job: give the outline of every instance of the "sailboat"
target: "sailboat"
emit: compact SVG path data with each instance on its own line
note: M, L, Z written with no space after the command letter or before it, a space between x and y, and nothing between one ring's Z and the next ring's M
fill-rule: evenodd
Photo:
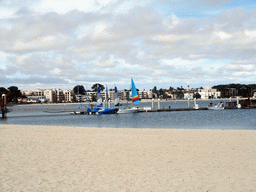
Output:
M120 105L119 100L117 87L115 85L114 99L114 105L115 107L119 107Z
M119 110L116 108L109 108L107 107L108 105L108 88L106 88L106 107L105 108L97 111L99 115L100 114L112 114L117 112Z
M139 97L137 92L136 87L134 83L133 79L131 79L132 91L132 106L130 107L126 107L122 109L119 109L117 113L137 113L139 110L139 108L135 107L133 107L133 104L140 104Z
M102 100L101 92L100 87L97 87L97 102L95 106L94 104L94 109L91 105L92 110L91 108L91 114L95 114L98 113L99 110L103 107Z
M87 108L86 106L84 107L88 109L87 110L83 109L82 105L81 101L82 103L82 99L80 94L79 93L79 85L78 87L78 96L77 94L78 98L78 99L80 103L80 107L79 105L78 110L71 111L70 114L78 115L89 114L90 110L91 109Z

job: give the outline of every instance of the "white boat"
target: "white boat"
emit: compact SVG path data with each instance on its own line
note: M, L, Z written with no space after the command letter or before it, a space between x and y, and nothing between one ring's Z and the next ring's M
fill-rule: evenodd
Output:
M211 102L210 104L207 108L210 110L224 110L224 106L223 102L218 103L217 105L213 106Z
M140 110L139 109L138 107L133 107L133 104L140 104L139 99L135 85L133 81L133 79L131 79L132 91L132 106L130 107L127 106L127 104L125 108L119 108L118 112L116 112L121 114L125 113L136 113Z
M117 113L121 114L124 113L137 113L139 110L139 108L133 107L131 108L127 108L119 109Z

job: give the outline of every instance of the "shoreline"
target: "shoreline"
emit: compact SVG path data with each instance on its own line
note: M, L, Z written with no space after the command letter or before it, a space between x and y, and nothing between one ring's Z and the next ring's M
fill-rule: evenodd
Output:
M161 129L97 128L62 126L24 125L10 125L0 124L0 148L2 155L2 164L0 168L1 176L0 191L33 191L37 190L48 191L172 191L256 191L256 158L255 144L256 140L256 132L252 130L222 130L200 129Z
M86 102L76 103L78 102L75 102L71 103L35 103L27 104L29 103L23 104L11 104L14 106L38 106L42 105L44 106L48 106L55 105L53 106L60 105L86 105L91 104L93 105L97 103L95 102L89 102L91 103ZM221 101L225 100L228 101L231 99L227 98L224 98L220 99L197 99L196 101ZM165 100L163 99L159 101L162 103L169 102L188 102L188 100ZM152 99L143 99L139 101L142 103L152 103ZM120 100L120 103L126 103L126 101L122 100ZM245 100L248 98L239 98L239 100ZM157 103L158 101L158 99L154 99L154 102ZM236 98L232 98L232 101L236 101ZM190 102L194 102L194 100L190 100Z

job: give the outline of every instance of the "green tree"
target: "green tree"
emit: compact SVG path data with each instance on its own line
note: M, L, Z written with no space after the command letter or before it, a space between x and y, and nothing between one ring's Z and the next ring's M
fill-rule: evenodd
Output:
M161 95L163 99L167 98L166 92L168 91L165 89L160 88L159 92L158 90L160 97Z
M82 96L85 92L84 86L82 85L76 85L73 89L74 93L77 94L82 94Z
M152 90L153 93L157 93L157 87L155 85L154 88Z
M92 91L97 92L97 87L99 87L102 92L105 88L102 84L97 83L95 84L91 87Z
M170 86L169 91L173 91L174 89L174 87Z
M198 92L194 94L193 97L193 98L200 99L201 97L201 96Z
M18 101L17 99L22 96L22 95L19 89L17 89L19 88L15 86L11 86L8 88L9 92L7 94L7 102L13 102L17 103Z
M177 98L180 99L184 99L184 93L180 90L177 94Z
M1 87L0 88L0 97L2 97L2 94L6 94L10 91L6 89L7 88Z
M183 86L179 87L177 87L177 90L182 91L180 90L184 90Z

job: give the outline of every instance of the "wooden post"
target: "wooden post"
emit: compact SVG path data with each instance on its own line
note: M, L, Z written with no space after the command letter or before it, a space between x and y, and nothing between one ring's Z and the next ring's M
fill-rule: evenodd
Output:
M154 108L154 99L152 99L152 111Z
M6 102L6 96L4 93L2 96L2 103L1 108L2 114L2 118L7 118Z
M196 104L196 98L194 98L194 109L197 109L195 110L199 109L198 104Z
M160 99L158 99L158 109L160 109Z
M188 98L188 108L190 108L190 98Z

